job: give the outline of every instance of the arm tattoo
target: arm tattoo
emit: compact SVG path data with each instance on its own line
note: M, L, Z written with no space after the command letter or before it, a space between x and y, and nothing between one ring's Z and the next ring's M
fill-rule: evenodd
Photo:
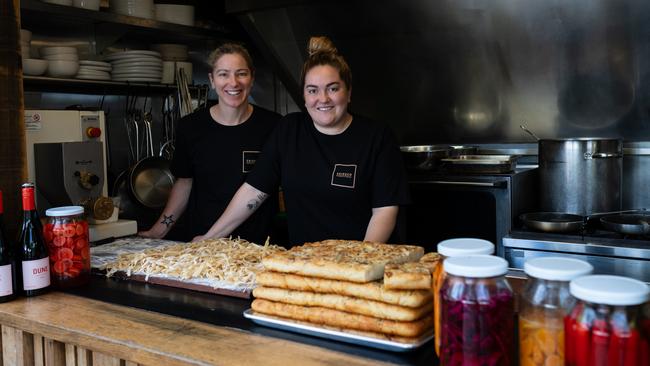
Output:
M250 200L247 204L247 208L252 211L257 209L261 203L262 202L268 197L268 195L262 192L257 195L255 199Z
M175 221L173 218L173 214L168 216L163 214L163 220L160 222L168 227L169 227L175 223Z

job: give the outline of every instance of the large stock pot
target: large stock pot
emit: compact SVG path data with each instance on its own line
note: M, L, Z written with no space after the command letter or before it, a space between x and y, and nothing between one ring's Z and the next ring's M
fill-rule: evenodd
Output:
M617 211L621 210L622 196L622 168L623 158L622 141L618 139L604 138L572 138L570 139L543 139L539 141L539 156L540 200L542 211L571 213L584 216L596 213Z

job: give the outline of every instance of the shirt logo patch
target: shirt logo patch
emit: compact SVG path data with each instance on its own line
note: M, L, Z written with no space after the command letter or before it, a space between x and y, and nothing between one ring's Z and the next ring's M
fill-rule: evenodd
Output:
M334 169L332 175L331 185L340 187L351 188L355 188L357 164L335 164Z
M260 151L242 151L242 173L246 173L250 172L255 164L257 159L260 154Z

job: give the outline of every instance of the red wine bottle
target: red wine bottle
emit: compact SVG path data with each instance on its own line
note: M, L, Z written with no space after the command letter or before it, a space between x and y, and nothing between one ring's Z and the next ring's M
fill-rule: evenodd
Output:
M16 261L15 258L14 249L7 240L3 230L3 212L4 214L2 191L0 191L0 303L9 301L14 299L17 295Z
M35 207L34 194L34 185L31 183L26 183L22 185L23 220L19 243L21 247L21 258L22 289L25 296L34 296L39 295L47 291L50 285L50 267L48 251L43 236L43 232L42 225Z

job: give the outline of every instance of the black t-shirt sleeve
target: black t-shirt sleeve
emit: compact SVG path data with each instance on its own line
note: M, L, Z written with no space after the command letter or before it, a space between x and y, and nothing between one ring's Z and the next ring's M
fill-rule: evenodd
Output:
M179 128L177 134L174 144L175 146L174 153L171 164L170 169L173 175L177 178L193 178L191 167L191 160L188 141L187 130L184 128ZM191 121L184 119L178 122L180 126L186 125Z
M280 121L265 143L260 156L255 164L254 168L248 175L245 182L265 193L269 194L276 191L280 183L280 162L281 156L280 151L282 131L282 121Z
M397 143L391 131L386 127L384 127L375 167L375 175L372 181L372 208L379 207L410 204L410 198L406 173Z

